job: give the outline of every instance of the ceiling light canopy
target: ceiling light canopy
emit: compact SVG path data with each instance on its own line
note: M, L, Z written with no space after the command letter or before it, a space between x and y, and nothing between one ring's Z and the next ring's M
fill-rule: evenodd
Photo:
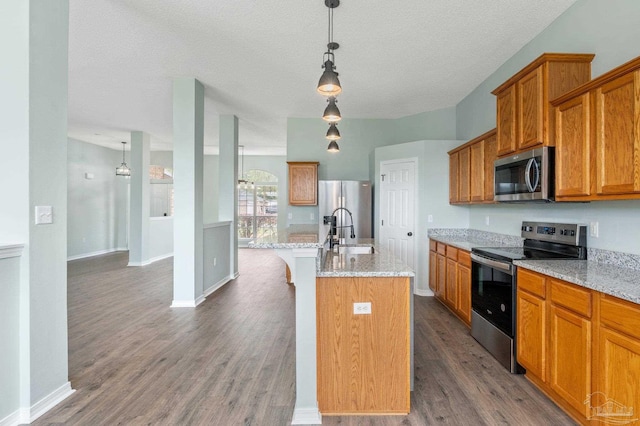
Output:
M116 176L121 176L130 177L131 175L131 170L127 165L125 161L125 148L126 142L124 141L120 143L124 144L123 145L122 150L123 148L122 155L122 164L118 167L116 169Z
M333 123L337 122L341 120L341 114L336 104L337 100L334 96L330 96L328 100L328 106L324 109L323 119L328 122Z

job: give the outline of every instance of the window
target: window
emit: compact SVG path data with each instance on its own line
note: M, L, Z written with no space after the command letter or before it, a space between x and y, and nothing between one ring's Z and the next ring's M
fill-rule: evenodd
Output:
M268 172L260 170L249 170L243 177L254 184L241 185L238 189L238 239L249 239L262 238L276 236L277 228L277 214L278 210L277 195L278 188L276 176Z

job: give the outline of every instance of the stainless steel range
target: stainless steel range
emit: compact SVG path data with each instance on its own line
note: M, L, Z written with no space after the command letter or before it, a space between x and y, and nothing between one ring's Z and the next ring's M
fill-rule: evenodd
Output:
M471 253L472 265L472 302L471 335L491 353L496 359L513 373L523 372L522 367L518 365L516 357L516 291L517 287L516 272L517 267L513 264L513 260L536 259L586 259L587 246L586 241L586 225L554 223L522 222L521 236L525 238L524 247L493 247L473 248Z

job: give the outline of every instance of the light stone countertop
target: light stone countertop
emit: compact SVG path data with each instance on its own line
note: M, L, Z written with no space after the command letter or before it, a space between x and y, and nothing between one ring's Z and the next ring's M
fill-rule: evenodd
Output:
M508 235L462 228L441 228L437 229L430 229L428 232L428 237L433 240L444 243L463 250L470 251L474 248L479 247L519 247L523 245L523 238L515 236Z
M620 266L612 264L600 263L587 260L518 260L513 263L517 266L550 276L587 288L620 298L629 301L640 304L640 270Z
M317 277L389 277L400 276L413 277L415 274L412 268L393 256L386 250L380 247L374 239L359 239L355 245L374 245L374 254L339 254L323 249L317 258L316 273ZM266 239L259 239L248 244L250 248L263 249L289 249L312 248L324 248L324 236L320 242L317 225L293 225L279 233L277 237Z

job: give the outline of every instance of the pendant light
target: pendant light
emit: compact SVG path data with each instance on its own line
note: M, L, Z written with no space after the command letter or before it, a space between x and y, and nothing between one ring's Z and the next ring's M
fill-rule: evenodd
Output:
M323 115L323 119L328 122L333 123L337 122L341 120L341 114L336 104L337 100L333 95L327 99L329 104L325 109Z
M329 144L327 150L328 152L335 153L339 152L339 147L336 141L334 140L332 140Z
M340 93L342 89L338 78L338 74L335 70L335 59L333 51L339 48L339 44L334 42L333 41L333 9L339 6L340 2L339 0L325 0L325 4L328 9L328 39L327 50L323 56L323 67L324 71L321 76L317 88L318 92L325 96L334 96Z
M129 167L127 165L125 161L125 147L126 143L124 140L122 143L123 145L122 150L123 148L122 156L123 154L122 163L120 166L116 168L116 176L121 176L130 177L131 175L131 171Z
M340 139L341 137L340 133L339 132L335 123L331 123L328 131L326 135L326 138L331 141L335 141Z
M240 177L237 182L238 189L239 188L245 188L249 187L253 188L254 182L247 181L244 177L244 147L243 145L239 145L239 147L241 151L240 159L241 163L241 173Z

